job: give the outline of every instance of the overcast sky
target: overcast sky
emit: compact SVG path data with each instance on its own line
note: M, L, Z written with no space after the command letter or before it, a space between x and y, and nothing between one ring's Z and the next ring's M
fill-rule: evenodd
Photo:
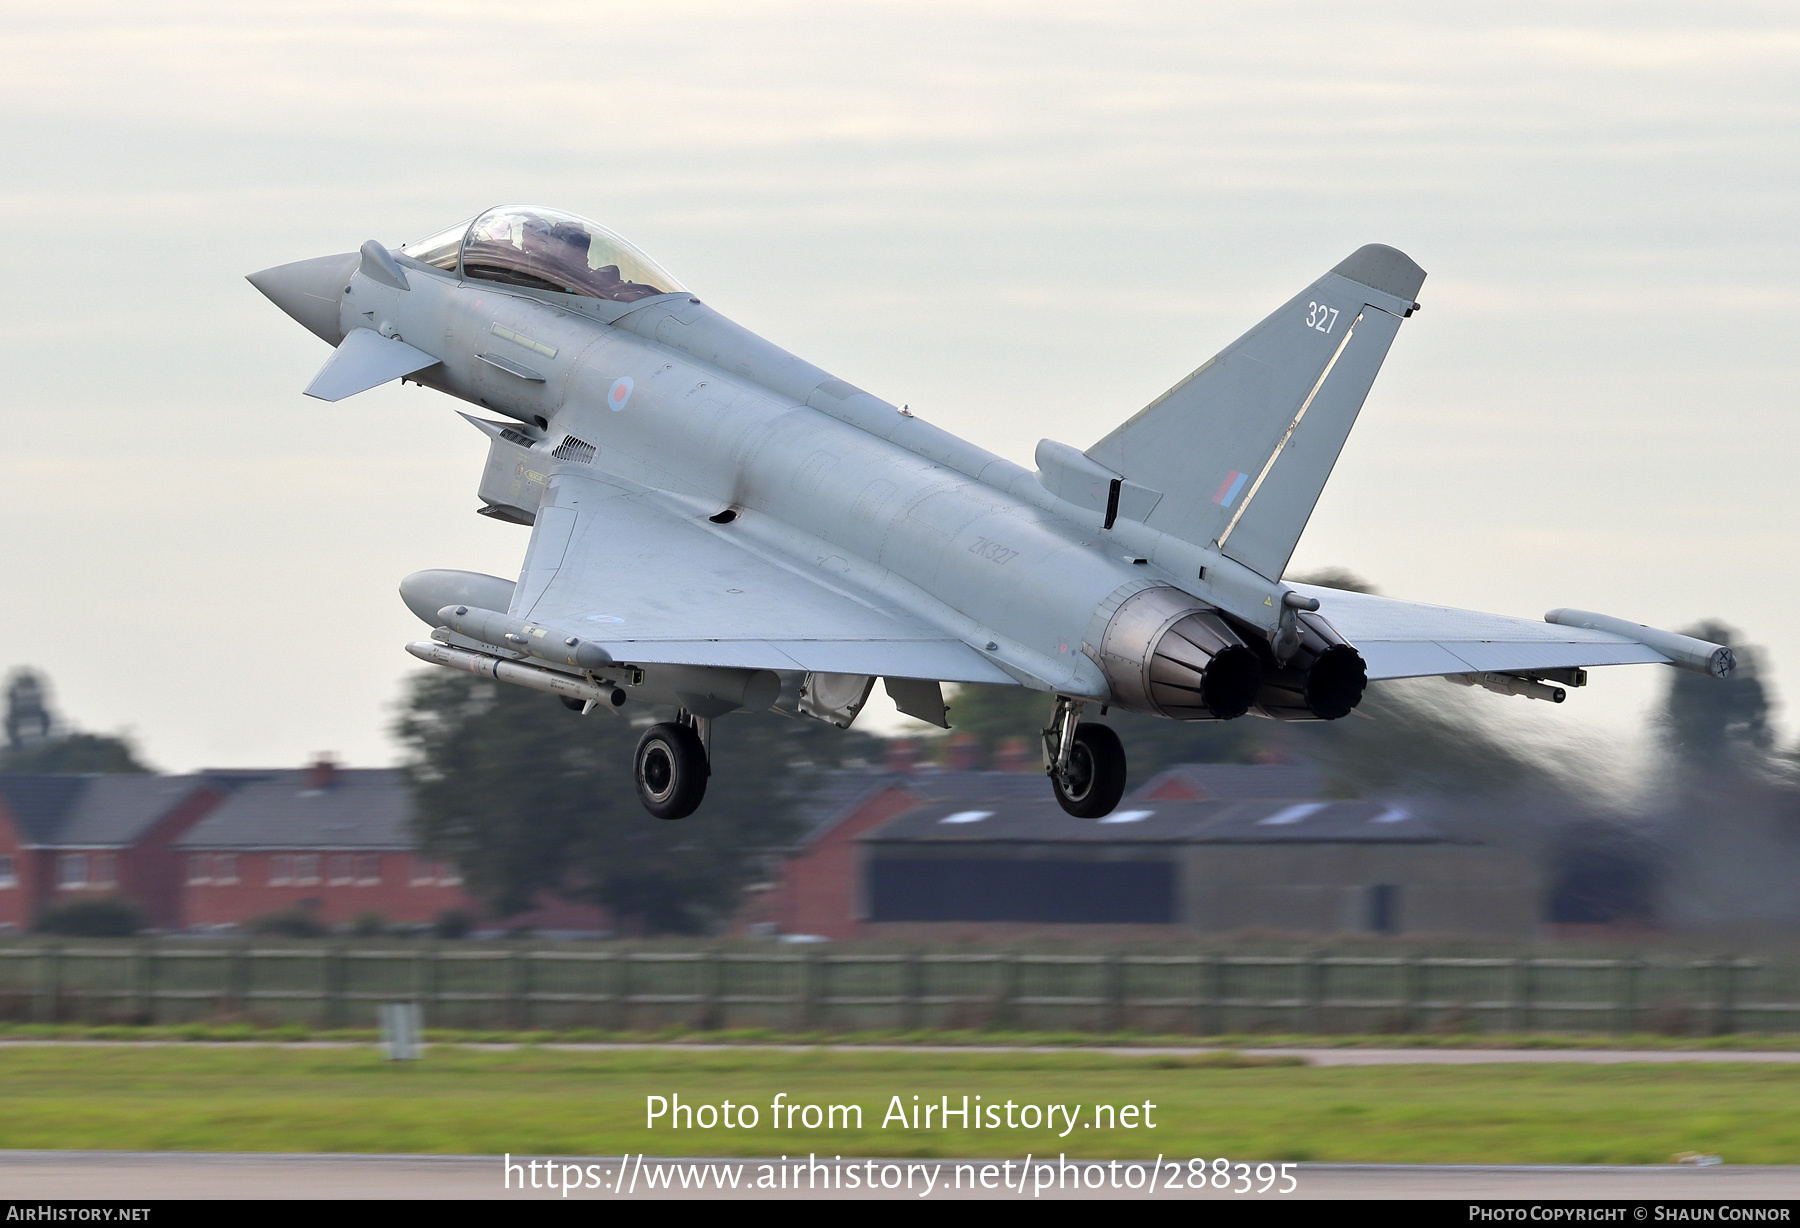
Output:
M289 764L326 749L359 766L393 761L389 728L419 626L394 594L400 576L436 565L515 575L528 531L473 515L484 442L438 393L388 387L330 406L299 394L328 351L243 282L243 273L302 257L420 238L500 201L550 203L599 219L640 244L724 313L826 368L1025 465L1043 435L1085 448L1354 248L1372 240L1404 248L1431 274L1296 555L1295 567L1348 566L1390 594L1535 617L1565 604L1672 627L1720 617L1766 648L1780 694L1800 687L1797 544L1800 15L1792 3L1618 4L870 3L84 3L0 7L0 176L5 447L0 447L0 665L46 669L61 708L83 728L129 732L159 768ZM1644 668L1606 671L1560 708L1491 696L1494 713L1559 738L1632 745L1665 680Z

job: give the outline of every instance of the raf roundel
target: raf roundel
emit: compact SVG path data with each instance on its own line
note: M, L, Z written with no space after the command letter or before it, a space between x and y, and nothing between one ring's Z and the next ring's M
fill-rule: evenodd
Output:
M615 412L620 411L625 407L631 396L634 388L634 382L630 376L618 378L611 386L607 400L609 407Z

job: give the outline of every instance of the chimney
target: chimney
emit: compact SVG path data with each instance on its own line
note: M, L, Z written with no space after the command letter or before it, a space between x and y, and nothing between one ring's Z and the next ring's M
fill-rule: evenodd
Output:
M974 733L965 730L952 734L948 740L945 763L949 771L976 771L980 764L982 748L981 740Z
M993 764L996 770L1007 772L1029 772L1042 770L1041 754L1033 753L1026 739L1018 737L1009 737L1001 741L994 754Z
M902 775L909 775L914 772L920 758L919 747L914 739L903 737L890 740L886 758L886 767L889 772Z
M311 791L320 791L330 788L337 782L338 768L333 756L328 752L321 752L307 769L306 788Z

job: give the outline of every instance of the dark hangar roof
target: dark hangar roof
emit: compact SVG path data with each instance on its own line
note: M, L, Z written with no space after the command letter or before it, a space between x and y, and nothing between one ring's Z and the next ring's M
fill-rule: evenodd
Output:
M802 827L795 846L804 847L823 835L865 803L889 788L904 788L925 803L940 801L971 805L1035 800L1050 796L1050 784L1041 772L961 771L922 770L909 773L874 772L833 769L818 773L798 812Z
M1236 802L1128 801L1102 820L1080 820L1066 814L1052 801L982 803L938 802L910 810L860 838L871 845L1016 843L1101 844L1142 844L1451 843L1452 838L1408 803L1364 800L1340 801L1262 799Z

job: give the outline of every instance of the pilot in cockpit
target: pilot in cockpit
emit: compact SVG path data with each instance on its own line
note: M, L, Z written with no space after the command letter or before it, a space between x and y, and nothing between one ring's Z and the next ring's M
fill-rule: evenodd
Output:
M470 227L461 265L470 277L628 303L669 292L650 280L636 281L623 276L618 248L625 244L577 219L545 210L511 208L492 211ZM675 286L672 278L658 277L654 280ZM598 258L609 261L597 267L590 263ZM636 264L649 265L640 258Z

